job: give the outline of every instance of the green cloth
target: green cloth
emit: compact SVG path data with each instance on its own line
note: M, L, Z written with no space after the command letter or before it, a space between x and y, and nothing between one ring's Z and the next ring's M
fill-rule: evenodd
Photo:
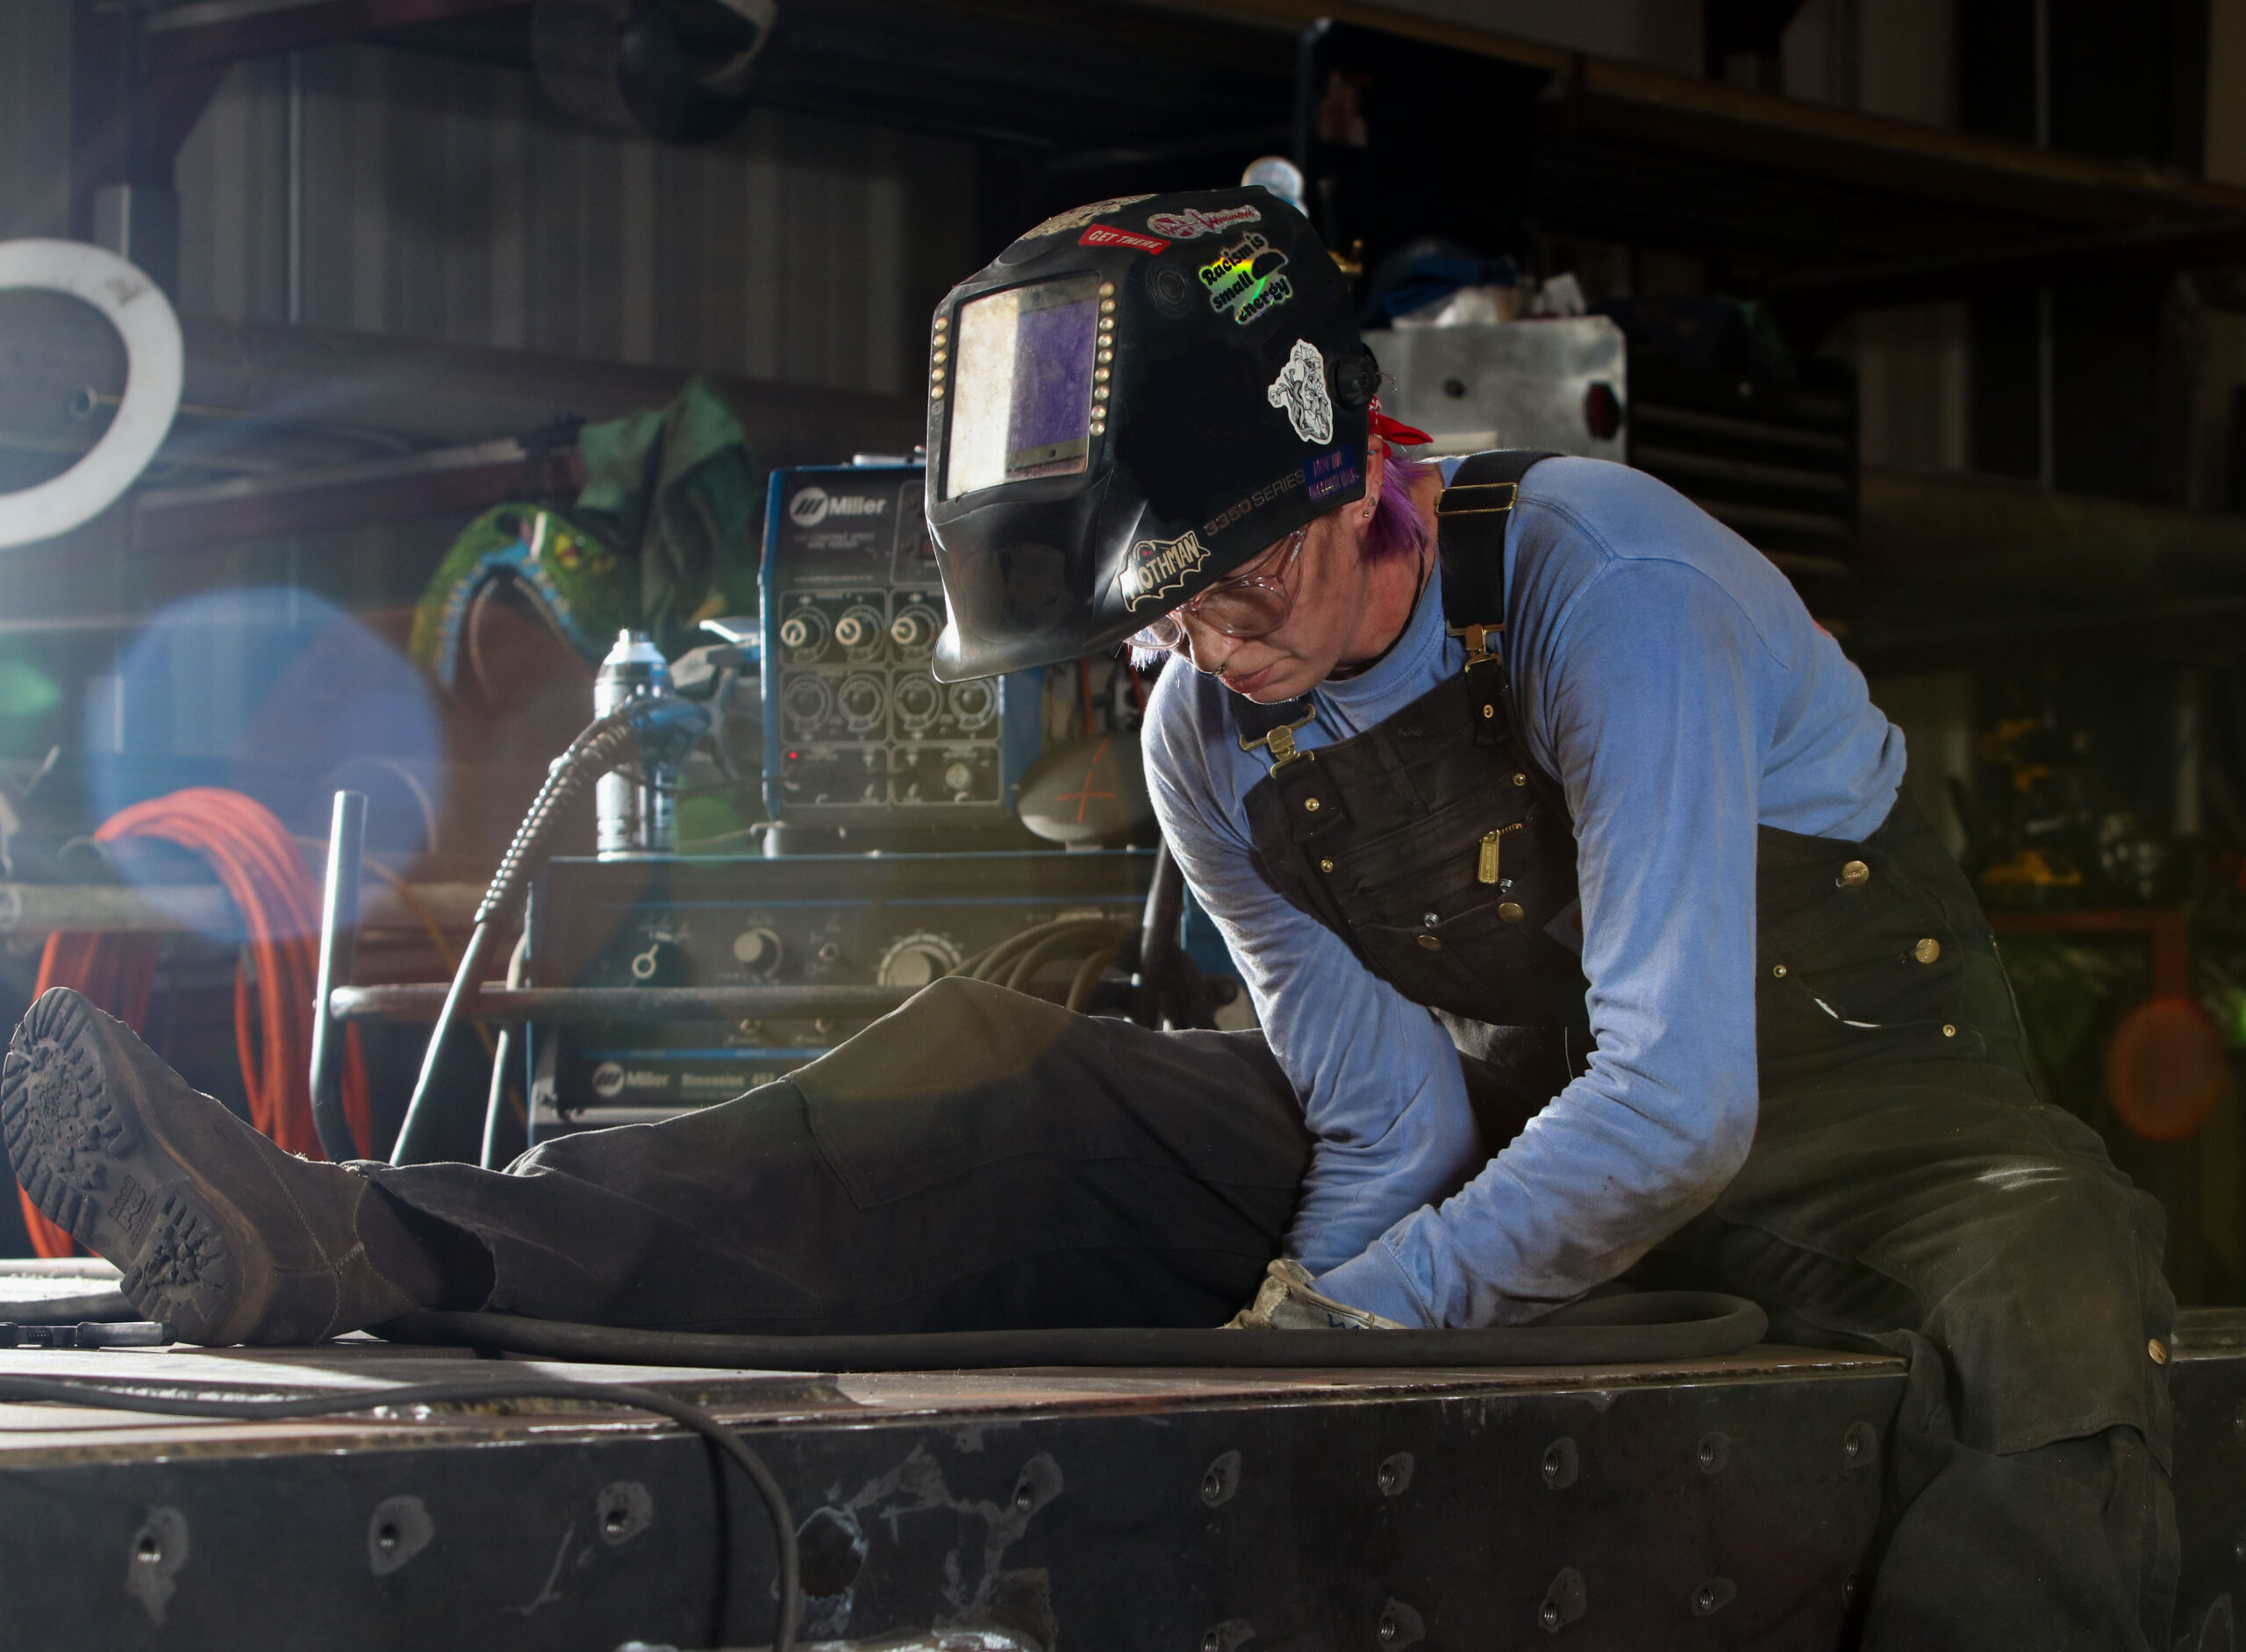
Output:
M578 439L587 479L569 515L526 502L501 504L479 517L460 533L418 603L408 654L445 688L454 687L465 619L477 593L495 580L512 580L562 636L592 661L601 660L623 628L647 630L668 656L695 645L694 628L703 618L755 612L764 471L734 416L708 380L697 375L669 405L583 427Z
M708 380L691 378L670 405L583 427L579 440L588 477L574 510L577 519L639 565L640 622L668 655L692 646L694 625L717 614L755 612L757 602L757 536L765 476L736 418Z

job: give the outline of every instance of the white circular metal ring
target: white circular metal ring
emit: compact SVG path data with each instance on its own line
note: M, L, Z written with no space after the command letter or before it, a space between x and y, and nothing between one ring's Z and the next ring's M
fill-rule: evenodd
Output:
M99 515L133 483L162 445L176 413L183 385L183 343L176 315L164 294L145 273L117 254L89 244L56 240L31 239L0 242L0 290L34 289L61 292L94 307L114 326L125 343L128 361L126 383L114 419L98 443L64 473L26 489L0 495L0 548L25 545L61 535Z

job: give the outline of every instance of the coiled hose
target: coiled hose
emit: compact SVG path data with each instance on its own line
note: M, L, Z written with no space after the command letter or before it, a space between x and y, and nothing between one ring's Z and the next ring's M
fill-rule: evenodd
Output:
M554 762L505 851L476 914L473 929L426 1046L421 1068L391 1155L392 1164L414 1163L430 1129L431 1096L445 1043L462 1002L475 992L498 925L516 912L567 807L636 747L638 725L648 713L649 701L635 698L597 719L579 733Z

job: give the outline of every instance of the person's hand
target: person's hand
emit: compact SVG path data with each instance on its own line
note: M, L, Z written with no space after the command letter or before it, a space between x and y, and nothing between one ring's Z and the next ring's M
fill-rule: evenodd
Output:
M1226 1328L1272 1329L1404 1329L1400 1324L1364 1310L1353 1308L1314 1291L1311 1276L1298 1262L1284 1258L1273 1260L1254 1301L1228 1321Z

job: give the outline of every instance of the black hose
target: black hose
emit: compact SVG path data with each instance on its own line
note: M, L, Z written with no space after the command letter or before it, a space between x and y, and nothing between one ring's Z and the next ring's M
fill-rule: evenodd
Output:
M476 990L497 926L516 912L563 812L591 783L607 772L635 742L634 720L647 713L646 702L634 699L596 719L580 733L555 762L505 851L476 914L475 926L425 1050L423 1062L390 1156L393 1165L412 1162L430 1126L431 1096L445 1042L462 1003Z
M1000 1369L1041 1366L1281 1369L1594 1366L1671 1362L1738 1352L1760 1341L1769 1326L1763 1309L1745 1299L1713 1292L1645 1291L1594 1298L1564 1307L1530 1325L1471 1330L1336 1331L1103 1327L835 1335L748 1335L609 1327L490 1312L419 1312L372 1328L392 1341L459 1346L582 1362L820 1371L884 1371Z
M44 1402L172 1416L253 1421L323 1416L386 1407L454 1404L476 1405L504 1398L562 1398L647 1411L670 1419L702 1436L740 1467L755 1487L771 1519L779 1561L779 1600L773 1652L791 1652L800 1623L803 1598L798 1545L786 1496L762 1457L707 1410L656 1390L533 1377L402 1385L275 1399L227 1399L163 1394L111 1387L97 1382L0 1376L0 1400ZM723 1641L723 1600L719 1600L712 1641Z

